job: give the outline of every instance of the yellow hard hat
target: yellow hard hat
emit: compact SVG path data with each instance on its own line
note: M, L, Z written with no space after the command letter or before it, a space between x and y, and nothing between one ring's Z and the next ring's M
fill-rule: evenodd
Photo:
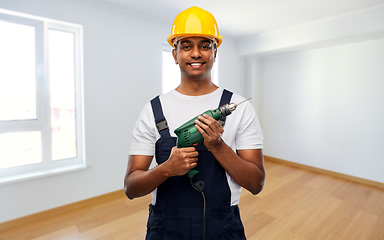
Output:
M217 43L216 47L220 46L222 42L222 37L219 33L218 27L215 19L211 13L198 7L194 6L179 13L176 17L174 21L172 26L171 33L167 38L168 43L174 48L174 40L179 37L200 36L210 38L214 38Z

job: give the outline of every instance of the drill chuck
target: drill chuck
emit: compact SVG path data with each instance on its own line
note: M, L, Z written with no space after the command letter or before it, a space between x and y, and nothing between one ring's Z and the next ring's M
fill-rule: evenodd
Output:
M249 100L250 98L247 99L237 104L233 103L222 105L224 106L219 107L219 110L223 118L224 117L225 117L231 114L237 107L239 105Z
M237 105L238 104L231 103L230 104L226 104L220 107L219 110L223 118L224 117L225 117L229 115L236 109Z

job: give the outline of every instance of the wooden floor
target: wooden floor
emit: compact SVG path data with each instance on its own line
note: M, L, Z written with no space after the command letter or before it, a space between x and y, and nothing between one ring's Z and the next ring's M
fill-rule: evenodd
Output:
M384 189L353 182L269 161L265 161L267 175L265 189L256 197L243 190L240 206L241 214L246 231L246 235L249 240L263 239L272 240L276 239L289 240L293 239L302 240L324 240L328 239L365 240L384 240ZM129 240L144 239L150 196L128 201L122 192L117 197L103 202L86 206L54 216L36 220L32 223L10 229L0 232L0 240L69 240L111 240L120 239Z

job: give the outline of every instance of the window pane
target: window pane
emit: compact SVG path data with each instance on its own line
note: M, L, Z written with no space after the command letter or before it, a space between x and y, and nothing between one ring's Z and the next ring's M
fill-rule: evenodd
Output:
M35 56L35 27L2 21L0 21L0 31L1 35L0 40L0 110L0 121L20 120L31 119L36 119L36 79Z
M38 130L33 132L17 132L0 134L0 169L6 168L26 165L38 163L42 163L41 137L41 134Z
M51 109L52 139L52 160L59 160L77 157L76 130L75 99L75 77L74 34L72 33L54 30L49 30L49 71L51 102L50 101Z

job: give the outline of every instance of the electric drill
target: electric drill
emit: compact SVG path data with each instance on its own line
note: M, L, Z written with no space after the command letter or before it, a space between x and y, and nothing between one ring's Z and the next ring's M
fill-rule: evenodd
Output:
M195 146L203 142L204 138L196 128L195 125L195 121L198 117L197 115L196 117L188 121L184 124L175 130L174 132L177 136L177 147L179 148ZM200 115L206 114L210 116L216 120L219 120L231 114L237 107L239 105L247 101L252 98L249 98L237 104L234 103L226 104L214 110L209 110ZM199 171L195 169L191 169L186 175L191 178L199 172Z

